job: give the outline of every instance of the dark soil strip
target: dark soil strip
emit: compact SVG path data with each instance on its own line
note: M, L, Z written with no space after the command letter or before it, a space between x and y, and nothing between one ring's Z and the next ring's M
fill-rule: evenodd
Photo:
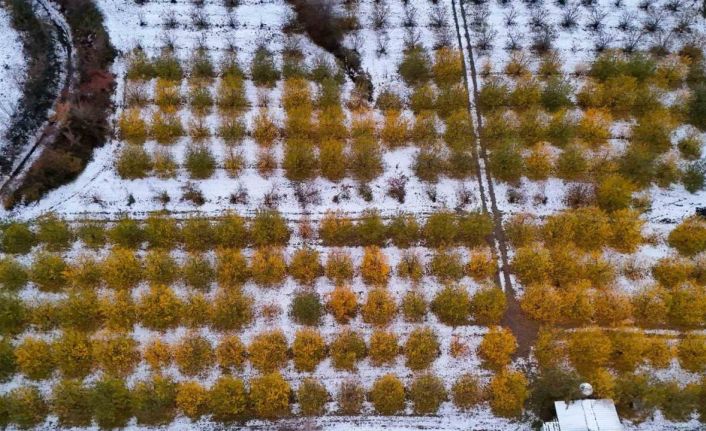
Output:
M354 50L347 48L343 45L343 37L348 23L336 14L333 2L329 0L286 0L293 8L296 14L297 22L313 42L336 57L343 65L345 72L352 81L366 91L369 100L372 100L373 85L370 77L362 68L362 63L359 53ZM292 32L297 29L285 29Z
M21 34L24 55L28 60L26 77L22 91L22 96L15 111L10 119L10 126L6 132L7 148L0 158L0 176L8 176L21 154L47 118L47 113L54 103L59 89L61 62L57 55L54 39L66 48L70 46L60 26L37 17L30 0L7 0L5 3L10 13L12 26ZM68 78L65 87L68 85Z
M68 97L65 105L62 110L63 119L39 156L28 169L17 189L5 202L6 208L11 208L20 203L26 203L38 200L48 191L74 180L85 167L92 156L93 150L105 143L110 130L108 118L112 110L111 96L114 86L114 76L108 72L110 66L115 56L115 51L111 44L103 24L103 16L92 0L56 0L70 28L77 62L77 87Z
M504 283L507 302L507 309L501 323L510 328L517 339L519 345L517 355L523 357L527 357L536 339L539 325L530 319L521 311L510 276L507 244L502 224L502 214L498 208L492 180L492 174L489 167L488 152L483 140L479 138L480 148L480 156L484 161L492 214L494 221L494 235L497 241L502 265L501 271ZM471 70L472 92L474 101L478 101L478 87L477 76L472 46L468 31L466 13L463 6L463 0L459 5L467 51L467 55ZM477 135L482 136L483 121L480 111L476 110ZM456 0L452 0L453 12L459 40L461 36L458 32L460 28L456 11Z

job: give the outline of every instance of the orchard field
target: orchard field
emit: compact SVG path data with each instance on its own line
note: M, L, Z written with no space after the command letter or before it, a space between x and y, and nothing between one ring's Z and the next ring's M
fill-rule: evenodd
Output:
M553 401L580 398L579 383L590 382L597 397L613 399L626 430L698 430L706 425L706 216L697 213L706 203L706 65L704 47L706 4L688 0L169 0L60 0L53 4L71 30L69 59L77 74L67 88L78 95L57 102L48 118L58 129L0 187L5 209L0 210L0 424L15 429L129 429L532 430L554 416ZM16 22L25 0L3 2L20 38L28 36Z

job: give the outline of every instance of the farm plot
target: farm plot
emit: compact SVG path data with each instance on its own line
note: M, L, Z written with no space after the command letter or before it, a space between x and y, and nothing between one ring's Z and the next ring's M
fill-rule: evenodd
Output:
M706 300L706 221L691 215L705 199L703 172L703 24L694 2L604 3L366 1L316 4L316 14L280 1L99 2L111 40L121 54L113 65L117 78L113 137L77 180L34 204L8 213L0 235L0 377L7 422L26 428L39 425L113 428L126 426L211 427L229 424L262 427L493 429L527 429L552 416L553 400L577 398L579 382L590 381L597 396L614 399L628 429L699 428L706 414Z
M93 417L100 427L123 426L133 414L142 426L172 422L177 411L193 420L208 414L217 422L302 416L375 414L394 415L435 413L442 405L446 420L482 421L489 413L486 406L477 411L485 384L514 395L510 400L488 393L495 413L509 417L519 413L524 394L522 373L504 370L516 345L511 333L496 326L505 307L505 295L492 284L496 261L482 239L488 231L488 219L462 236L454 236L459 225L472 226L472 218L458 218L449 213L433 216L420 228L412 218L399 219L389 235L381 218L373 213L356 223L330 215L316 230L324 248L312 242L311 227L300 226L294 233L278 213L262 211L248 223L233 214L217 222L193 217L182 222L157 214L140 223L128 218L112 223L80 222L70 225L54 217L43 218L31 229L19 222L6 227L3 240L2 276L3 333L14 338L3 343L5 388L9 405L18 409L34 406L34 415L10 417L12 422L28 427L44 421L49 399L61 425L87 425ZM101 392L112 405L96 405L92 416L82 411L91 390ZM130 408L117 403L128 386L138 401ZM248 403L229 399L245 390L242 382L248 382ZM297 393L296 404L290 404L289 387ZM443 251L419 246L448 245ZM165 405L153 405L163 395ZM396 245L379 248L390 240Z
M116 95L115 141L95 153L95 159L76 182L55 192L39 204L22 211L22 217L31 217L49 209L63 214L143 212L153 210L218 213L231 208L245 214L264 204L291 214L321 214L332 208L356 214L372 205L386 215L394 214L403 203L405 210L423 213L442 208L474 209L480 207L471 150L466 138L471 126L462 112L467 104L458 55L449 43L453 41L447 6L421 2L416 6L391 3L382 9L373 3L361 3L340 14L360 17L343 42L360 53L362 68L369 72L373 92L352 84L335 58L292 30L292 11L284 3L244 4L231 7L221 4L155 3L126 7L121 1L101 4L112 40L125 55L116 61L115 72L121 77ZM412 85L406 85L397 72L405 42L431 47L448 46L435 54L423 53L424 82L438 75L412 98Z
M542 365L546 340L559 339L558 345L581 378L600 386L604 378L613 383L598 395L616 399L621 415L642 421L657 409L670 420L682 421L691 418L692 408L677 413L659 401L642 410L629 407L621 401L626 380L637 378L672 387L664 393L681 392L686 397L702 370L689 377L687 362L664 361L669 373L639 370L613 363L609 372L602 369L611 359L627 354L622 337L643 337L647 334L680 338L680 345L702 336L704 310L699 299L703 295L702 266L704 221L694 211L706 201L704 189L704 126L701 115L703 95L703 56L700 46L704 25L695 3L553 2L464 2L458 25L472 47L463 42L467 62L472 54L480 87L474 101L483 123L478 136L489 154L487 159L510 250L510 267L522 310L541 324L562 329L540 332L534 352L541 371L556 381L556 363ZM595 344L585 351L573 344L584 336L605 342L605 357L582 370L581 356L601 357ZM643 318L658 309L647 300L663 294L664 313L657 321ZM691 324L681 319L690 314L679 308L684 297L696 310ZM644 355L638 338L627 342ZM674 341L655 351L670 351Z

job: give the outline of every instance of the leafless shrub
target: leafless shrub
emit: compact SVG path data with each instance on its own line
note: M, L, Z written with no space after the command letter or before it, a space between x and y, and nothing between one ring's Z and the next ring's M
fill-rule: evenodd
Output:
M261 314L264 319L269 322L273 321L279 317L282 313L282 307L278 304L274 302L263 304L261 310Z
M497 35L497 31L485 25L482 30L476 34L476 46L480 51L485 52L491 50L493 46L493 41Z
M436 203L438 198L438 191L436 186L432 184L429 184L425 186L425 193L430 200L431 202Z
M140 27L144 27L148 24L146 22L144 13L141 11L139 12L138 13L138 19L139 25Z
M572 208L577 208L592 205L595 203L595 190L592 185L581 183L573 184L567 188L563 201L566 205Z
M105 202L102 197L98 192L94 192L85 199L89 204L99 205L97 206L103 207L105 206Z
M613 39L608 33L601 31L596 34L594 43L594 47L595 51L599 53L604 51L608 48L610 43Z
M381 33L383 34L378 34L376 40L376 53L378 57L382 56L387 55L390 38L386 32Z
M164 16L163 23L163 27L168 30L174 29L177 27L178 23L177 21L175 12L171 9L169 9Z
M631 53L636 51L638 49L641 42L644 36L644 32L637 29L635 29L626 32L624 39L623 46L623 51L627 53Z
M387 26L390 12L389 6L386 3L380 2L374 4L373 9L371 15L371 25L374 30L381 30Z
M560 24L562 28L568 29L572 29L576 27L580 16L580 10L578 4L573 4L564 10Z
M395 199L400 203L404 203L406 196L406 184L408 180L408 177L402 174L394 177L389 178L387 182L388 187L387 194Z
M672 38L675 33L671 32L658 32L652 35L653 41L649 51L654 54L663 56L667 55L671 52L672 42Z
M406 27L404 37L404 43L406 47L413 47L417 45L421 42L421 34L419 30L415 27Z
M465 183L461 183L456 190L457 209L461 209L466 206L471 204L474 200L474 193Z
M172 33L168 32L164 32L161 36L161 42L163 49L167 51L174 52L175 48L175 37Z
M277 191L277 185L273 184L272 188L264 194L263 199L263 206L270 209L277 209L279 203L283 196L280 195Z
M404 14L402 24L405 27L415 27L417 24L417 9L413 6L407 5L404 10Z
M206 0L191 0L192 5L194 5L196 7L202 7L204 5L205 1Z
M548 201L548 197L547 197L545 192L543 191L539 191L533 195L533 204L536 205L545 205Z
M156 193L154 197L153 198L154 201L162 205L167 205L171 200L171 198L167 190L163 190L161 191Z
M513 27L517 24L517 20L519 15L518 10L513 7L512 7L506 12L505 12L503 16L505 24L508 27Z
M181 201L188 201L193 203L194 205L199 206L203 205L206 201L202 193L194 183L189 182L182 187L182 194Z
M628 280L635 281L641 280L647 276L649 272L649 268L644 261L640 260L634 256L630 256L623 264L621 268L621 274L627 278Z
M556 32L551 26L547 25L533 32L533 35L531 47L534 51L541 54L546 53L552 51L553 43L557 36Z
M683 0L670 0L665 3L664 8L666 10L673 13L676 13L682 10L683 6Z
M486 7L478 7L480 8L475 8L472 15L471 22L470 26L473 31L479 31L485 27L487 27L489 16L490 18L490 10Z
M596 7L591 10L588 21L586 27L590 32L597 32L603 28L603 22L607 15L607 14L602 8Z
M448 27L448 22L449 22L447 9L439 5L433 5L429 19L429 26L436 29L441 28Z
M356 52L360 53L365 41L363 34L360 32L355 32L350 39L351 47L351 49L355 52Z
M653 8L654 0L642 0L638 5L638 7L640 10L647 11Z
M192 23L196 29L201 30L207 29L210 24L207 16L203 10L196 8L191 13L191 19Z
M360 183L358 186L357 191L360 196L363 200L367 202L371 202L373 199L373 194L372 190L368 184L364 183Z
M143 84L131 82L127 82L125 92L125 102L127 106L132 107L142 107L146 106L149 102L148 92L145 89Z
M548 12L542 8L532 9L529 24L533 30L538 30L543 29L548 26L547 22Z
M239 6L240 4L240 0L224 0L224 6L229 9L231 9Z
M695 22L695 16L691 13L687 12L685 13L680 13L676 19L675 24L672 31L677 34L681 36L693 33L693 29L692 27Z
M453 35L449 27L442 27L434 31L434 46L433 44L434 49L439 49L443 47L451 47L453 42Z
M230 194L229 198L229 202L234 205L247 205L249 198L248 192L246 187L242 183L237 185L238 186L234 192Z
M234 29L238 29L240 25L240 24L237 17L234 13L230 12L228 12L226 22L226 24L229 28Z
M318 188L313 182L308 182L304 183L294 183L294 193L297 200L302 208L305 209L311 205L317 205L321 203L321 199L320 192Z
M506 51L518 51L522 49L522 42L523 36L519 33L513 32L509 32L505 46Z
M650 33L655 33L659 31L663 30L664 22L664 15L662 10L654 9L648 9L647 15L642 22L642 26L645 32Z
M348 201L351 199L351 186L344 183L341 187L341 191L335 195L332 199L333 202L337 204L341 202Z
M618 23L617 28L622 31L628 31L634 29L634 25L633 23L637 21L637 17L633 13L629 11L625 11L620 15Z
M256 106L263 108L265 108L269 106L271 98L269 92L263 89L258 89L256 96Z
M521 189L512 187L508 188L506 196L507 196L508 203L520 205L526 203L526 197L524 193Z

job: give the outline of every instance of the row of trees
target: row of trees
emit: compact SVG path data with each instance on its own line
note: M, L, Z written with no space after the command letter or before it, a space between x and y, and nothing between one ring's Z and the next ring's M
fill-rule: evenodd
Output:
M217 331L240 330L250 325L256 316L275 317L284 312L289 313L293 322L300 325L320 326L328 312L341 325L359 317L363 323L378 327L387 326L398 318L410 323L426 322L430 310L444 325L457 326L473 324L482 325L497 324L506 308L504 293L495 287L482 288L472 295L462 286L447 286L438 291L429 301L420 290L413 289L405 293L399 301L384 287L373 288L362 298L345 286L337 287L323 297L314 292L306 291L295 293L285 310L271 304L256 308L252 297L237 288L224 288L217 290L211 299L199 291L182 298L173 290L162 285L154 285L135 301L130 291L122 290L99 296L92 290L71 290L65 300L26 303L16 296L0 294L0 332L4 334L18 334L29 328L45 331L61 328L92 332L102 327L113 330L132 330L133 324L160 331L185 326L192 328L209 327Z
M227 51L216 68L206 48L198 47L193 53L189 61L189 68L188 73L184 69L182 60L177 57L173 49L165 47L159 55L150 59L145 52L138 48L132 51L129 56L126 78L131 81L144 81L156 78L171 81L179 81L186 76L193 82L210 81L217 77L226 78L244 78L246 75L234 51ZM283 71L289 76L298 76L300 71L292 70L292 64L284 65L289 67L281 71L276 65L273 53L264 46L260 46L256 50L249 68L248 76L258 87L273 88L282 75ZM323 57L319 57L313 62L310 72L303 74L313 81L320 81L333 78L339 80L343 79L341 69Z
M169 423L180 413L194 420L210 414L212 420L225 422L242 421L252 418L275 419L291 415L292 402L297 402L302 416L330 414L359 415L367 398L378 415L402 415L410 400L414 414L434 414L443 401L450 400L459 410L468 410L487 400L494 414L507 417L518 417L526 404L541 417L548 419L553 412L552 401L576 397L579 382L589 380L599 396L615 399L621 415L640 420L658 408L671 420L687 421L694 410L704 414L703 395L706 391L706 381L684 386L672 381L658 382L651 376L633 371L646 361L655 366L665 366L672 356L668 343L661 336L647 337L642 333L610 332L589 330L562 334L541 330L535 353L540 367L539 372L528 379L521 373L501 366L485 386L472 374L460 375L448 389L442 380L432 374L420 373L407 385L393 375L380 376L367 391L356 381L344 380L333 398L321 383L313 379L302 379L295 391L277 371L251 378L249 384L236 377L224 374L208 389L196 381L175 382L158 374L136 383L131 390L126 387L122 379L106 376L88 387L76 380L62 380L53 387L51 397L46 401L35 387L25 386L15 389L1 398L5 420L24 428L40 424L50 411L58 416L62 426L86 426L93 420L101 427L123 426L134 415L140 424L157 425ZM679 341L676 348L680 364L694 371L703 370L704 336L691 334ZM479 350L487 362L501 357L513 340L503 329L495 328L485 336ZM562 364L565 356L581 375ZM332 400L336 402L335 407L326 404Z
M672 58L661 63L642 53L626 56L611 52L600 55L590 67L586 84L577 92L549 60L541 64L539 74L545 78L545 83L532 78L526 61L515 58L507 66L507 73L519 77L512 89L505 80L496 77L488 78L479 94L479 105L486 117L486 124L481 137L491 148L491 169L499 180L516 183L523 175L532 180L543 180L552 175L571 181L577 179L586 180L589 173L593 173L597 182L607 173L618 173L639 188L645 188L654 183L664 188L681 182L689 192L695 192L704 188L704 171L697 161L702 153L702 143L697 133L692 133L673 143L672 132L680 123L689 123L703 130L704 103L702 51L689 49L678 61ZM606 144L612 136L611 129L614 118L623 119L630 117L638 118L631 129L627 148L607 165L605 160L591 161L584 148L593 150ZM692 88L684 106L665 107L660 100L663 90L677 90L687 85ZM565 149L554 163L546 150L542 151L545 141ZM576 105L585 110L579 119L570 110ZM531 148L531 156L523 160L523 148ZM680 163L679 156L690 163Z
M413 88L406 105L415 115L414 125L406 127L407 133L400 129L396 135L411 141L422 148L416 156L413 166L415 175L424 182L436 183L442 174L452 178L466 178L475 174L474 150L476 135L473 122L468 111L468 93L463 81L463 64L460 52L446 47L435 51L433 64L427 51L421 44L412 44L405 47L403 59L398 66L398 71L404 82ZM387 111L386 119L394 116L403 106L403 100L390 90L385 90L378 96L377 107ZM444 134L438 135L435 124L437 115L445 122Z
M587 81L578 91L562 74L559 61L556 55L547 55L542 58L537 74L541 81L534 78L529 66L529 59L522 54L514 55L506 65L504 72L516 81L511 89L506 80L493 77L487 80L480 94L480 106L487 112L507 106L520 110L542 108L552 111L577 105L583 108L605 108L618 117L651 115L664 108L659 98L662 93L689 86L694 92L681 111L673 110L687 121L703 129L703 124L696 114L704 112L700 102L703 80L703 54L701 49L692 46L684 48L678 57L669 57L661 60L639 51L628 55L614 51L607 51L599 55L590 66L587 72Z
M136 252L119 247L111 250L101 262L84 254L69 262L57 254L42 251L35 254L29 268L10 257L0 259L0 285L8 291L21 290L30 281L42 291L57 292L67 287L96 288L104 285L118 289L135 287L143 279L151 284L168 285L181 281L196 289L208 290L214 281L226 286L240 285L250 280L263 287L279 286L290 276L301 285L312 286L323 275L336 284L349 283L357 273L367 285L385 286L393 272L385 253L376 246L368 246L364 250L360 266L355 265L349 252L331 251L324 266L319 252L311 247L294 250L287 261L282 248L270 247L256 248L248 259L239 249L217 248L215 266L203 253L192 253L179 263L167 250L153 249L140 258ZM470 276L478 282L488 281L495 275L497 268L495 257L488 247L478 247L470 251L468 261L457 251L437 249L426 264L418 251L404 251L395 271L398 277L416 284L426 275L435 277L440 282L458 281L465 276Z
M503 112L492 113L487 118L480 138L491 148L491 166L494 176L500 181L517 183L523 175L533 181L545 180L553 176L568 181L588 181L599 183L609 176L620 175L636 189L643 189L653 184L665 188L681 182L689 192L694 192L704 188L703 170L698 161L702 151L702 143L697 133L691 133L673 143L669 132L675 125L665 123L664 114L658 113L648 115L634 126L630 142L624 151L611 157L596 154L595 149L605 145L611 137L611 120L609 115L602 111L589 109L579 121L564 111L558 111L550 116L538 111L526 111L516 116ZM554 146L562 149L557 155Z
M235 334L221 337L214 348L208 339L195 333L188 333L171 345L158 337L146 344L141 353L138 343L127 334L115 332L100 333L94 337L74 330L65 331L63 335L51 342L32 336L25 337L13 348L6 340L2 346L2 376L5 381L17 372L32 380L44 380L52 377L57 370L64 378L83 378L98 370L108 374L122 377L132 374L142 358L153 372L160 373L174 364L182 375L189 377L204 377L216 366L225 373L242 372L248 362L257 371L265 373L287 368L291 360L295 370L302 372L314 372L320 363L330 356L332 368L339 370L356 371L358 363L367 357L373 367L396 365L399 355L404 355L404 365L412 371L423 371L429 368L440 354L440 342L435 331L424 325L411 331L403 343L394 332L379 329L374 331L367 342L360 333L349 329L342 329L327 342L317 329L307 328L297 331L290 345L282 330L271 330L255 334L247 346ZM509 363L509 359L501 365L496 341L481 349L479 354L488 360L492 368Z
M153 213L143 221L124 217L112 223L102 223L95 221L84 221L73 224L52 215L42 217L32 224L16 221L9 221L0 226L0 251L10 254L28 254L36 244L43 244L48 251L64 251L69 249L76 239L80 239L84 246L94 249L102 248L108 243L128 249L138 249L146 244L148 248L174 249L181 246L188 251L205 251L219 247L286 246L293 232L287 221L277 211L261 210L248 220L232 212L215 220L199 217L193 217L180 221L165 214ZM301 221L299 234L305 239L312 239L317 232L324 246L383 246L390 244L403 248L424 244L430 247L444 247L458 245L474 247L484 244L486 239L492 234L493 222L489 215L476 212L455 213L444 211L431 214L424 222L413 215L401 213L386 220L376 211L366 211L357 220L337 212L327 212L320 222L317 230L307 221Z
M518 416L527 396L527 381L520 372L504 371L494 377L485 388L473 374L465 374L459 377L448 390L442 379L435 375L423 373L417 376L406 385L395 374L386 374L375 380L367 390L355 380L344 380L333 395L320 381L310 378L304 379L294 388L277 372L256 376L247 381L230 375L221 376L208 389L196 381L176 382L167 377L157 376L137 382L131 389L120 379L105 377L88 386L76 380L63 380L55 384L49 397L45 398L35 386L19 386L0 398L2 425L12 423L22 429L30 428L42 424L49 414L57 415L61 427L85 427L94 424L104 429L123 427L134 417L139 425L156 426L170 424L179 413L195 421L203 417L222 423L242 423L251 419L273 420L292 416L293 404L297 402L300 416L318 416L329 413L348 416L362 414L365 400L370 401L375 413L383 415L402 415L409 404L415 415L435 414L443 402L450 401L461 410L469 410L487 399L495 413L504 416ZM334 408L329 401L335 401Z

